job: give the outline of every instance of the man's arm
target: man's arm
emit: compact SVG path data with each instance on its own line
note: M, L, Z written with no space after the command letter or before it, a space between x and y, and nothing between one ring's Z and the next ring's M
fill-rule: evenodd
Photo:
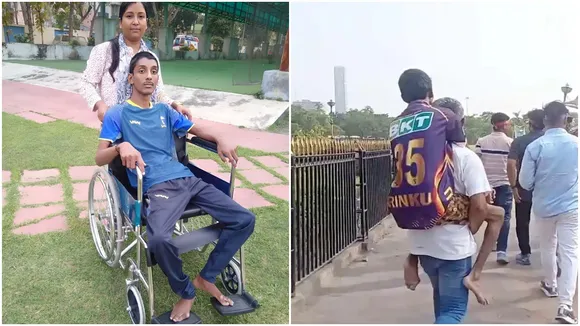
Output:
M519 173L519 182L523 189L528 190L533 190L536 170L536 146L532 143L526 148L522 162L521 169Z
M507 171L509 182L513 192L514 199L518 204L521 200L518 191L516 187L517 183L517 178L518 174L517 167L517 162L519 155L519 139L517 139L512 142L510 146L510 150L508 156L507 167Z
M203 120L197 120L195 123L187 119L182 115L173 110L169 110L169 112L174 133L175 131L178 136L182 136L186 133L192 134L209 141L213 142L217 144L217 153L224 162L229 162L235 165L238 160L237 152L236 151L237 145L233 144L220 130Z
M475 145L475 149L474 151L481 160L482 155L481 148L481 142L480 144L481 139L479 137Z
M119 153L118 148L109 146L121 138L121 121L120 112L118 107L114 106L105 113L99 137L99 142L95 158L95 162L99 167L110 163Z
M118 146L114 145L115 146L110 146L111 142L107 140L99 140L98 148L96 154L95 158L95 162L98 166L102 166L108 164L113 161L114 158L119 155L119 151Z

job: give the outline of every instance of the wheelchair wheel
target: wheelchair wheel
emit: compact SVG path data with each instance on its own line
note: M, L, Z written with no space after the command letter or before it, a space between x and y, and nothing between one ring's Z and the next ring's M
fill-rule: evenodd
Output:
M145 308L140 292L136 286L132 285L127 288L127 305L126 309L133 324L145 324Z
M233 294L241 294L242 290L241 283L240 285L241 279L241 270L239 264L233 260L231 260L221 273L221 279L224 287L228 293Z
M122 241L123 237L122 218L118 203L119 197L116 183L105 169L99 169L94 173L89 186L88 206L89 212L89 222L95 246L99 255L110 267L114 267L118 266L121 252Z

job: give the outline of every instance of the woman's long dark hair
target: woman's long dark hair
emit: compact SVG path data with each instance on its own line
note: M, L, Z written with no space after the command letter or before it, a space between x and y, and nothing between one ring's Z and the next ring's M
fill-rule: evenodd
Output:
M111 46L112 60L111 65L109 68L109 73L115 83L114 74L119 65L120 58L119 57L120 53L119 36L118 34L117 36L110 40ZM132 4L138 3L140 2L122 2L120 6L119 13L119 20L121 20L128 7ZM148 10L148 3L143 3L144 9L145 7L146 17L149 17Z

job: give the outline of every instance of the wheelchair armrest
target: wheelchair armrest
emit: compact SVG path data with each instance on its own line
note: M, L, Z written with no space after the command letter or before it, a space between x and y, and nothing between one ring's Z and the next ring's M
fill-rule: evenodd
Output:
M217 153L217 144L213 142L206 140L196 136L194 136L188 141L191 143L214 153Z

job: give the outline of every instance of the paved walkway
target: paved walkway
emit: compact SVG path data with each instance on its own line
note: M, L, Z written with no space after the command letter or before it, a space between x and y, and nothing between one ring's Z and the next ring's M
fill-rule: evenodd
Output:
M66 120L84 125L91 128L100 129L100 124L95 114L88 109L85 100L78 94L67 91L35 85L24 82L2 80L2 110L8 113L17 114L25 118L41 123L49 122L55 119ZM208 122L237 140L240 146L272 153L289 153L289 136L242 128L232 125L207 120ZM5 71L2 71L4 79Z
M166 85L166 90L174 99L179 101L192 110L193 115L202 119L254 129L265 129L274 123L290 105L283 101L260 100L251 95L246 95L224 92L182 87L180 86ZM80 83L81 73L29 65L2 62L2 79L14 81L66 91L78 94L80 90ZM87 109L86 103L78 108Z
M433 322L432 303L432 289L427 276L423 273L421 277L422 282L414 293L404 287L401 268L404 258L408 252L405 232L394 226L390 235L376 245L368 257L368 262L354 262L337 277L325 283L331 284L315 296L309 298L307 304L298 309L292 309L292 323L325 323L329 324L342 323L383 323L424 324ZM553 323L558 303L557 298L546 298L539 289L540 280L538 242L537 236L533 236L532 245L532 267L517 266L514 261L505 267L499 267L495 262L495 256L492 252L482 278L482 283L486 293L491 297L491 306L481 306L476 302L475 297L471 294L468 314L464 323L507 323L538 324ZM510 237L509 257L513 260L518 251L515 233L515 219L513 219ZM578 304L576 295L574 306Z
M31 235L49 232L63 231L68 229L65 215L65 196L63 186L59 181L60 173L58 169L36 170L38 171L24 170L21 176L12 176L10 171L2 171L2 181L3 185L13 182L18 183L19 201L19 208L15 214L12 232L16 234L24 234ZM238 167L238 173L246 178L252 184L257 185L265 192L280 199L287 201L289 191L288 184L283 184L288 178L288 164L273 156L252 157L277 173L277 177L246 159L242 158ZM97 166L77 166L69 168L67 172L73 183L72 199L81 212L78 218L87 218L89 182ZM234 199L247 209L271 206L275 205L263 197L255 190L241 187L241 181L236 179L236 187L234 193ZM216 161L209 159L192 160L197 166L229 182L229 173L223 171ZM6 188L3 186L3 207L6 203ZM96 198L104 198L102 194L96 194Z

